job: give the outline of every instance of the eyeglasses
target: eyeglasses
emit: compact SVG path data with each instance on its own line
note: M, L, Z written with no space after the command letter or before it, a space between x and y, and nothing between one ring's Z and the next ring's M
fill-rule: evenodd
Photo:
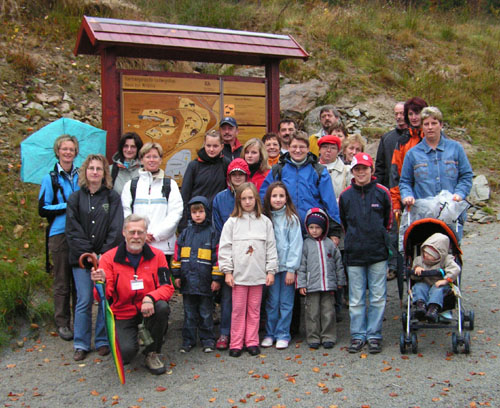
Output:
M304 146L300 145L301 146L291 146L290 145L289 150L308 150L308 146Z
M338 149L337 145L327 144L322 144L320 148L320 149L329 150L338 150Z

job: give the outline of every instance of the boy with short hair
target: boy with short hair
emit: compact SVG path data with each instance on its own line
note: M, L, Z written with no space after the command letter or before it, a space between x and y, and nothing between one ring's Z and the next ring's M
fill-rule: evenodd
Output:
M215 340L213 316L214 302L212 293L220 289L220 284L224 279L223 274L219 271L217 261L217 251L219 235L211 223L211 218L208 201L205 197L197 196L191 199L188 204L190 212L191 223L179 236L176 243L172 269L176 284L183 296L184 314L184 323L182 332L183 340L180 352L184 353L188 352L196 345L198 335L205 353L213 352L215 348Z
M387 188L377 183L373 176L373 159L367 153L357 153L352 160L352 172L354 177L350 185L341 194L339 200L340 217L345 233L344 249L349 281L349 306L351 341L348 351L353 354L360 351L368 341L370 354L379 353L382 349L382 323L384 315L387 293L386 271L389 254L389 241L388 232L391 228L392 218L391 201L389 192ZM369 307L366 306L366 291L367 287L369 292Z
M460 271L460 268L449 251L450 242L449 237L441 233L435 233L428 238L421 246L421 254L414 259L413 266L415 275L411 279L416 281L412 288L414 305L416 305L416 316L419 320L425 317L428 322L435 323L438 321L438 313L442 310L444 297L451 289L450 284L456 281ZM442 276L421 277L422 271L439 269L441 272Z
M337 340L336 329L335 292L345 285L345 276L340 251L328 236L328 218L325 212L318 208L312 208L306 214L305 223L308 234L303 245L301 265L297 274L297 287L301 295L306 296L306 310L305 314L307 342L310 348L318 349L321 343L325 349L333 348Z

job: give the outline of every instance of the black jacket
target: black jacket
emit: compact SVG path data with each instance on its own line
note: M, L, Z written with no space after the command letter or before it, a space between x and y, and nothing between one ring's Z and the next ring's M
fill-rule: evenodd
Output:
M374 175L378 182L384 185L385 187L390 188L390 179L392 158L394 150L399 140L403 139L404 129L395 128L381 137L377 152Z
M339 208L341 221L345 231L345 240L344 247L346 264L350 266L364 266L387 260L389 256L389 239L388 232L391 228L392 218L391 198L388 189L372 180L367 186L358 186L354 182L341 193L339 200Z
M66 224L65 231L69 249L69 261L72 266L78 266L79 256L86 252L94 252L99 255L113 248L122 242L123 211L121 202L121 198L114 190L110 190L103 186L95 194L91 194L88 189L84 187L70 196L67 203Z
M211 224L211 215L207 200L203 197L193 197L188 204L188 207L195 203L201 203L205 208L206 217L204 223L198 224L193 222L181 233L176 242L175 249L174 258L171 265L174 278L181 278L181 285L180 290L182 294L212 296L211 285L212 281L222 282L224 274L219 271L217 260L219 234Z
M182 231L187 225L189 217L186 203L188 203L192 197L198 196L202 196L206 197L210 206L216 194L221 191L227 188L227 169L230 162L222 156L214 158L210 158L203 148L199 150L197 159L190 162L183 177L181 192L182 197L185 204L184 213L179 225L179 231Z

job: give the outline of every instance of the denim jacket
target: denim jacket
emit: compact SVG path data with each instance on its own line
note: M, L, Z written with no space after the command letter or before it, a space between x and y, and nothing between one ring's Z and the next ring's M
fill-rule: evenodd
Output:
M402 199L409 197L413 197L417 199L436 196L443 190L447 190L454 194L458 194L464 199L470 192L472 185L473 172L464 150L462 146L457 142L445 137L441 136L439 144L435 150L428 145L425 138L408 152L404 160L399 186Z

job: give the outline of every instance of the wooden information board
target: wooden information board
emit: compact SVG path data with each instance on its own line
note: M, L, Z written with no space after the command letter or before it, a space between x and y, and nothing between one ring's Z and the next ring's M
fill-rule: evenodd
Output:
M159 73L131 74L121 73L121 102L122 134L133 131L139 134L145 143L151 141L160 143L164 150L163 164L166 174L180 182L187 166L190 161L197 158L197 152L202 146L205 133L213 129L218 129L218 123L222 117L231 116L237 120L239 127L238 138L243 145L247 139L254 137L261 138L266 132L266 86L265 79L215 76L196 76L190 77Z

